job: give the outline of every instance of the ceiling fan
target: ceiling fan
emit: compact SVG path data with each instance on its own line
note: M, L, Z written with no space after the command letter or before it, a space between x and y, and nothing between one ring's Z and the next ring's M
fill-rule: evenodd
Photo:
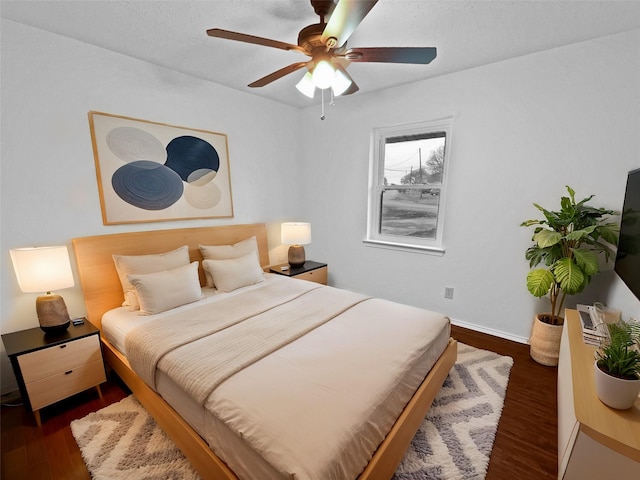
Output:
M296 87L304 94L313 99L316 87L322 90L330 88L335 96L355 93L359 88L347 72L346 69L351 62L369 62L419 64L429 64L436 56L436 47L395 47L347 48L347 41L357 27L377 2L377 0L340 0L336 3L332 0L310 0L315 12L320 18L320 22L306 27L299 32L297 45L241 33L215 28L206 31L209 36L265 46L280 49L298 51L312 58L307 61L294 63L267 75L248 85L250 87L262 87L276 80L306 67L308 71Z

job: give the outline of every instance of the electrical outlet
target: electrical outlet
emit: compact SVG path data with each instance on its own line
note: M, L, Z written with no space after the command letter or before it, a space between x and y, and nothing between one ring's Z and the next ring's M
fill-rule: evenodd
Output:
M445 291L444 296L446 299L453 299L454 289L453 287L445 287Z

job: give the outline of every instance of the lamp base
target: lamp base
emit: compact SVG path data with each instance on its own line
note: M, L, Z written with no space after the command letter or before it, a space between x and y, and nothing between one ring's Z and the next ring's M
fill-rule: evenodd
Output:
M306 260L304 246L300 245L291 245L288 251L288 262L291 267L298 267L303 266Z
M48 333L65 331L68 327L70 323L70 318L64 301L62 297L54 294L39 296L36 300L36 310L41 329Z

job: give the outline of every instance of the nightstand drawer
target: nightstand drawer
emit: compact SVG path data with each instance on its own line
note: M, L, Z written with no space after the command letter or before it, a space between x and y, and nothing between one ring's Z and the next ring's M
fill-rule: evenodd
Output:
M295 276L296 279L301 279L318 283L325 285L327 284L327 267L322 267L317 269L296 275Z
M26 383L26 387L31 403L32 409L37 410L72 395L88 389L106 381L104 366L101 358L87 364L81 365L60 373L35 381Z
M19 356L18 359L24 380L27 384L59 373L63 373L77 366L86 364L102 359L98 334L86 337L50 347Z

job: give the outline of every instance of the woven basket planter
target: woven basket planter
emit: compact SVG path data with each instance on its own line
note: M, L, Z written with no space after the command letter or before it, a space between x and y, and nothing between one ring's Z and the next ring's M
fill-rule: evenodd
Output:
M536 362L546 366L557 366L559 357L560 345L563 325L552 325L541 321L538 315L536 315L533 326L531 336L529 341L530 345L530 355Z

